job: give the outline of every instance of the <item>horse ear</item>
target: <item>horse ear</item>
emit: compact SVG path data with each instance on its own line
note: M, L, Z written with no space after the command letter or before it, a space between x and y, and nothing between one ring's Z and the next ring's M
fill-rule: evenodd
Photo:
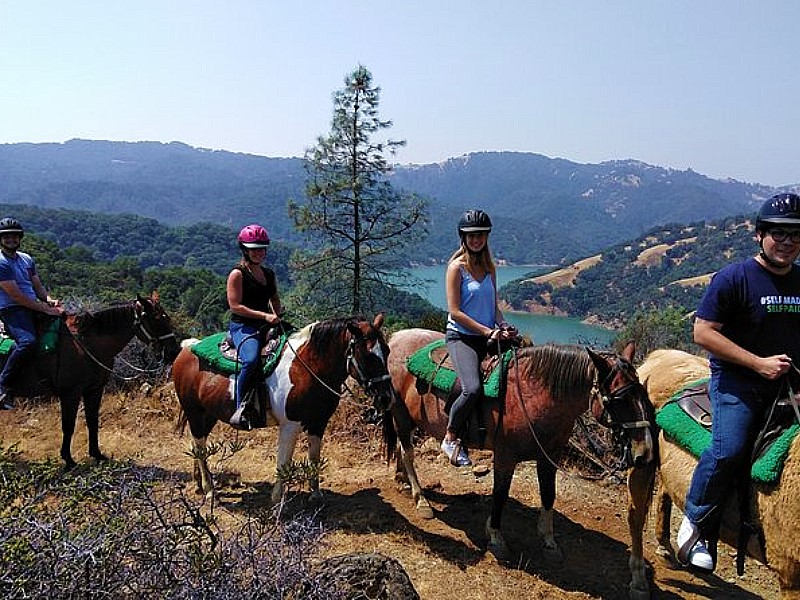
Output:
M384 313L381 312L376 315L373 322L373 326L379 330L382 326L384 322Z
M635 354L636 344L634 340L630 340L626 345L621 355L627 362L633 363L633 359Z
M604 373L609 370L609 366L605 359L603 359L600 355L596 353L590 348L586 346L586 350L598 372Z
M351 335L358 337L362 337L362 332L358 326L354 321L355 320L351 320L347 322L347 328Z

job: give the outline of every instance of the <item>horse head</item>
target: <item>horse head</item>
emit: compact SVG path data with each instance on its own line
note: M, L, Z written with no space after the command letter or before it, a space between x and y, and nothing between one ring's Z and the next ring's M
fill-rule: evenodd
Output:
M655 444L655 419L654 410L644 387L640 382L632 361L635 351L635 343L629 341L621 355L609 354L598 354L587 348L590 357L597 371L597 386L599 391L592 403L592 412L599 422L611 428L616 437L624 439L630 462L635 466L642 466L651 462L656 457Z
M389 347L380 328L384 321L384 314L378 313L372 322L362 318L353 318L346 324L350 337L347 353L347 371L364 389L367 394L372 398L374 409L382 414L389 410L394 396L388 366Z
M149 298L137 294L137 299L134 303L135 323L135 334L144 343L160 352L165 362L171 363L175 358L180 350L180 346L173 330L170 318L160 305L158 292L154 291Z

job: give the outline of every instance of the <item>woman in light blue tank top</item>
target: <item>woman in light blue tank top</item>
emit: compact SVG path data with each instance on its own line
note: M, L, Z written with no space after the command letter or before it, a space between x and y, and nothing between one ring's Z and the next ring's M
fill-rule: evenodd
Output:
M441 445L443 451L454 466L467 466L471 464L467 451L460 439L470 413L482 395L482 382L480 365L487 352L487 342L491 339L508 339L516 335L516 331L505 322L497 303L495 276L495 267L488 244L488 236L492 226L489 216L481 210L469 210L462 215L458 228L461 244L448 263L446 278L446 295L448 310L447 330L445 338L451 361L462 385L462 391L451 407L447 431Z

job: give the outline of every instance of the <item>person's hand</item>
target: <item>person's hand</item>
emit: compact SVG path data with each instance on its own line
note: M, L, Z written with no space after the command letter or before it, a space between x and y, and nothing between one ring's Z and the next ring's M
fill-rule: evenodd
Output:
M792 366L791 358L784 354L766 357L762 357L757 360L755 371L761 376L769 380L774 380L787 373Z
M504 335L504 339L513 339L519 335L518 329L506 321L502 321L499 326Z

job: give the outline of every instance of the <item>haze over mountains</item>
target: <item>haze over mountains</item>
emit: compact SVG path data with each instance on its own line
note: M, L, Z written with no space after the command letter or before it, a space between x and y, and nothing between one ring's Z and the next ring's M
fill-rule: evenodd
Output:
M397 187L429 198L431 218L429 238L407 259L419 262L446 260L456 245L455 224L461 211L474 206L488 210L496 227L491 241L496 256L515 263L556 264L586 256L613 244L634 238L652 227L670 223L690 223L755 212L763 200L780 189L756 183L712 179L691 170L681 171L654 166L633 160L585 164L530 153L486 152L471 154L434 164L397 166L391 182ZM181 143L87 141L74 140L61 144L0 144L0 203L79 209L103 213L131 213L154 218L169 226L208 222L237 228L251 222L265 223L274 239L297 241L285 210L289 198L302 199L306 174L301 158L275 158L194 148Z

